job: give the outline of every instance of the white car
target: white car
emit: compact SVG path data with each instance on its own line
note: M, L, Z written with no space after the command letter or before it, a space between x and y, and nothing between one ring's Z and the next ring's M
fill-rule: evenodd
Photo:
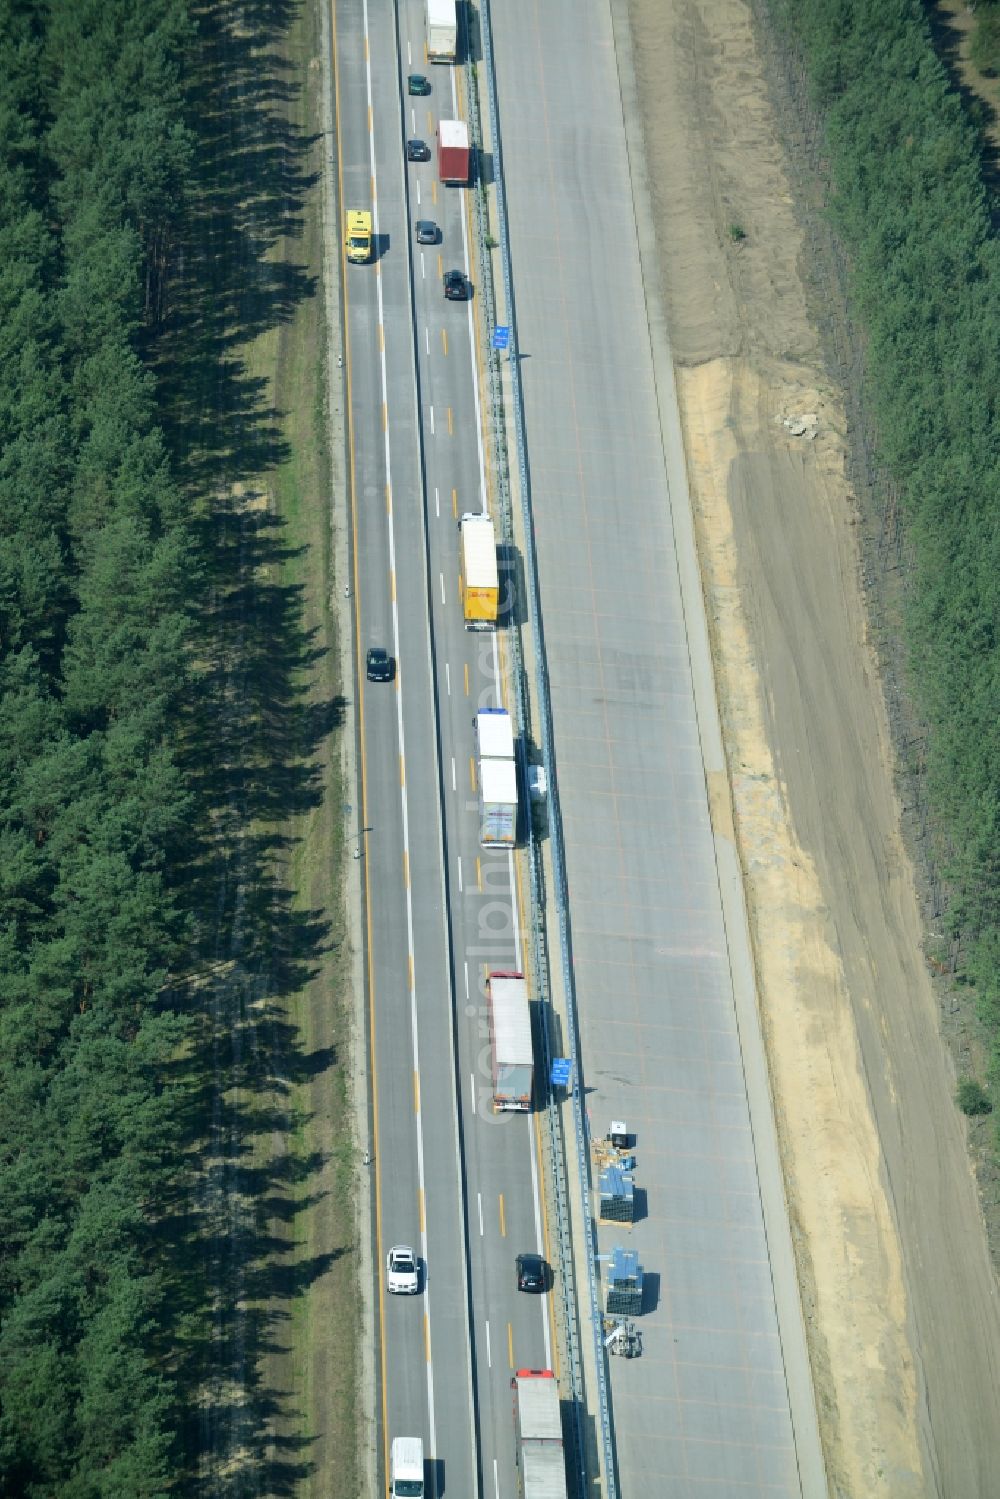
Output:
M409 1246L397 1245L389 1250L386 1261L387 1289L390 1294L417 1294L419 1287L419 1274L414 1251Z

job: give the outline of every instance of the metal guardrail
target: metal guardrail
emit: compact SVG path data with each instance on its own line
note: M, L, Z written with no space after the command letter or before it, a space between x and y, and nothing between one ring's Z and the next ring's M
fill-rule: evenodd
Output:
M516 453L520 483L528 612L535 641L541 752L548 783L549 821L562 973L567 1012L569 1049L573 1064L572 1113L576 1159L587 1239L584 1247L596 1370L599 1424L604 1457L606 1499L618 1499L607 1368L598 1293L596 1233L590 1198L587 1133L583 1109L574 981L571 962L567 880L559 810L546 660L544 653L515 312L492 47L490 0L480 0L480 27L493 159L500 255L510 335L510 368ZM561 1114L547 1086L548 1131L567 1346L576 1418L577 1463L584 1490L588 1490L582 1427L584 1384L577 1323L574 1267ZM499 354L490 346L487 360L492 430L496 454L501 533L509 543L513 538L504 402ZM543 1005L550 1006L541 859L532 828L526 766L522 758L523 789L528 816L528 845L532 890L534 958ZM518 631L511 630L510 638L516 706L522 732L531 726L530 706ZM466 63L470 128L479 161L483 144L476 64ZM481 264L488 267L488 213L484 186L477 182L475 201ZM480 308L488 333L496 324L492 276L482 276ZM547 1025L541 1025L546 1085L550 1066Z

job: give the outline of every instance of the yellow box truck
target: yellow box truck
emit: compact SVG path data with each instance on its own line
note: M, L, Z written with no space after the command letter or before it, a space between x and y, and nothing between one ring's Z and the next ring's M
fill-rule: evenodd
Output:
M460 523L462 559L462 591L465 627L470 630L491 630L496 628L498 615L498 572L495 534L492 520L488 515L468 513L462 516Z
M347 222L345 242L347 260L354 263L364 263L370 260L372 252L372 214L366 211L356 210L348 210L346 217Z

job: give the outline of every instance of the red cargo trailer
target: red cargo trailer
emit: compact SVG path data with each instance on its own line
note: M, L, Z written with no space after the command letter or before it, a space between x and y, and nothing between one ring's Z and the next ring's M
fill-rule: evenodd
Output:
M439 178L444 185L467 185L469 180L470 152L468 127L465 121L441 120L438 127L437 138Z

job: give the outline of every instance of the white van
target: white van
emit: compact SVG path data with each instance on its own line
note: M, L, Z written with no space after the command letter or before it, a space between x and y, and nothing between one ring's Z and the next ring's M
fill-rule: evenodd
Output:
M394 1499L424 1499L424 1456L422 1439L415 1437L399 1437L392 1440L390 1460L390 1493Z

